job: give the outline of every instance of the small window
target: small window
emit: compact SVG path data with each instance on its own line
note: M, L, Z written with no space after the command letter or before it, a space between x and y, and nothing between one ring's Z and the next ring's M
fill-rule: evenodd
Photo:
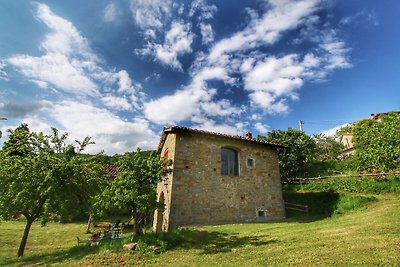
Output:
M169 159L168 150L167 148L164 152L163 159L165 161L163 164L163 169L165 170L167 169L167 165L168 164L164 163Z
M258 217L267 217L267 211L265 207L257 207L255 210L255 215Z
M224 175L233 175L238 176L239 174L239 170L238 153L237 151L229 148L221 148L221 174Z
M250 158L248 158L247 161L247 167L249 168L253 168L254 166L254 159Z

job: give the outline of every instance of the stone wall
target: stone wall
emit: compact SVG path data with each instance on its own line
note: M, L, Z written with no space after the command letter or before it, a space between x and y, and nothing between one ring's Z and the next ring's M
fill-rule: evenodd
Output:
M159 231L168 231L170 226L169 227L169 222L171 202L171 195L172 183L174 175L174 171L166 177L167 181L165 183L164 179L158 183L157 188L157 200L159 201L163 199L164 205L163 209L156 210L154 214L153 225L153 230L158 232ZM174 161L175 157L176 138L176 134L168 134L165 141L164 145L161 151L160 156L162 157L168 149L168 157ZM175 168L172 165L171 168Z
M164 215L167 221L168 228L185 225L199 225L254 221L266 221L284 218L284 209L277 153L274 147L263 144L214 135L195 133L179 132L175 134L169 133L163 148L172 151L170 147L175 146L173 153L169 154L174 163L173 172L170 178L169 191L169 198L166 202L167 209ZM221 147L229 147L239 152L239 176L221 175ZM254 167L247 166L247 158L253 159ZM166 191L166 187L159 185L158 194Z

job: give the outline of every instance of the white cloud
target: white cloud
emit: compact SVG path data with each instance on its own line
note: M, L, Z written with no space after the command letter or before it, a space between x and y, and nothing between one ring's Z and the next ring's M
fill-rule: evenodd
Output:
M199 111L199 101L208 95L204 92L197 92L194 90L179 90L172 95L164 96L158 99L152 101L148 103L144 104L144 113L148 119L155 123L162 124L174 124L177 122L186 120L190 118L193 114L197 114Z
M39 87L43 89L47 89L48 87L48 83L40 80L31 79L33 80L29 80L34 83Z
M231 82L230 78L227 73L226 69L222 67L216 66L218 67L210 67L201 69L198 73L195 74L192 80L192 83L187 87L191 87L202 88L205 86L205 82L209 80L221 80L225 82L230 83Z
M145 37L148 39L156 39L156 32L152 29L147 29L144 33Z
M325 36L324 42L319 46L326 51L325 58L325 64L324 68L327 70L332 70L338 68L348 68L353 66L348 59L347 54L349 50L344 42L337 39L334 35L329 34Z
M13 66L31 81L41 88L53 90L59 89L65 92L80 96L85 96L98 97L101 93L103 84L106 88L116 87L119 94L129 95L133 105L138 109L138 97L140 89L139 85L132 86L132 80L126 70L114 71L105 70L102 66L102 62L96 54L92 52L88 42L75 27L72 23L56 15L45 4L37 4L37 8L36 17L48 27L50 31L45 37L39 48L45 53L41 56L16 55L4 60L4 61ZM108 97L106 103L112 103Z
M123 153L127 151L133 151L139 148L146 150L155 149L159 141L159 133L154 132L151 128L148 120L138 117L134 118L130 121L122 119L106 109L96 107L92 103L84 101L80 102L66 100L54 103L43 100L29 105L23 105L21 109L19 104L15 105L5 104L4 109L11 115L8 126L3 128L14 128L21 123L27 123L29 127L32 131L39 132L50 133L52 127L57 127L60 131L69 133L68 141L72 143L76 140L82 141L88 135L97 144L88 146L86 153L97 153L103 150L110 155L117 153ZM22 118L21 120L14 120L11 118ZM9 124L14 123L14 125Z
M132 110L132 105L130 104L129 103L126 98L122 97L115 96L111 95L108 95L101 98L101 99L106 106L117 110L123 110L128 111Z
M138 91L140 90L139 85L135 86L139 88L135 88L132 84L132 81L127 71L123 70L122 70L117 73L119 79L118 80L118 86L119 84L118 91L120 93L125 93L130 95L134 106L139 109L138 97L136 96Z
M144 113L146 117L154 123L163 124L174 124L178 122L188 120L194 116L202 116L204 113L204 108L211 107L216 111L218 110L219 115L225 116L230 114L225 113L220 109L223 107L237 114L241 112L236 108L230 107L229 102L224 100L217 103L212 104L212 98L216 91L208 88L206 82L210 80L222 80L229 81L229 77L228 77L225 69L220 67L215 67L213 68L204 69L193 77L192 82L187 86L171 95L164 96L160 98L144 104ZM201 107L203 107L203 113L201 108Z
M379 21L375 12L373 11L369 11L364 9L354 14L354 15L342 18L339 22L342 25L346 25L354 23L355 24L365 25L366 23L371 24L374 26L379 26Z
M226 99L222 99L222 100L215 102L207 102L201 103L201 107L205 114L211 116L223 116L238 115L242 113L242 109L232 106L232 105L230 101Z
M97 60L97 57L91 52L87 41L79 32L71 22L61 17L55 15L46 4L37 4L37 17L41 22L45 23L48 28L52 30L50 33L45 36L45 40L41 43L41 47L44 52L49 53L61 54L67 56L78 53L87 59Z
M111 22L116 20L120 13L120 11L118 8L115 3L111 2L104 8L103 13L103 20L106 22Z
M46 83L49 83L64 91L80 95L90 95L94 96L98 94L98 87L85 73L85 72L80 65L70 61L66 56L56 53L49 53L41 57L35 57L27 55L18 55L7 59L8 63L17 67L22 74L29 78L33 79L40 87L45 88L47 87Z
M254 126L254 127L259 133L260 134L265 134L269 132L269 128L270 128L269 126L260 122L257 122Z
M233 124L236 118L243 114L242 107L235 107L229 99L216 100L216 96L226 95L235 95L235 87L243 87L248 94L250 107L255 112L274 114L283 114L289 112L290 101L299 100L299 89L308 81L316 81L324 78L335 69L351 67L348 58L348 49L346 43L339 39L336 31L329 28L329 23L324 25L320 33L314 32L308 37L315 46L300 54L293 53L289 54L282 53L277 56L262 51L258 48L275 45L287 31L300 28L300 37L303 29L313 29L320 21L319 16L315 14L322 6L320 0L271 0L266 2L264 14L259 15L259 11L249 10L249 22L243 29L219 41L210 47L209 54L202 52L196 53L196 58L190 69L192 79L190 84L176 91L172 94L151 101L144 105L144 114L150 120L156 123L166 123L173 124L177 122L190 121L199 125L214 125L210 122L209 117L222 117L229 118L229 123ZM214 33L210 23L206 20L213 17L217 9L212 9L208 16L200 16L202 8L207 5L204 0L193 1L189 15L193 17L198 14L198 21L203 43L212 43L214 39ZM158 60L167 62L176 69L180 69L174 53L158 53ZM230 86L225 89L211 89L206 81L215 79L219 80ZM267 126L261 124L255 116L251 118L259 123L255 127L261 130L265 130ZM165 45L157 45L159 51L169 51ZM154 47L147 46L146 54L154 53Z
M259 91L266 91L278 96L283 95L302 85L302 81L298 78L304 70L304 67L299 64L296 55L291 54L281 58L277 58L273 56L267 58L262 62L258 62L245 76L245 84L247 89Z
M226 124L217 124L214 120L210 120L206 119L202 123L198 124L193 127L194 128L207 131L214 132L231 135L238 136L236 135L242 136L245 132L243 127L244 125L240 123L234 125L234 126Z
M89 136L96 142L96 145L88 147L88 153L96 153L103 149L107 154L122 153L128 151L132 151L139 147L145 150L150 149L155 149L159 140L159 136L150 129L149 123L146 119L134 118L132 122L123 120L106 109L101 109L96 107L89 103L81 103L70 101L63 101L56 103L48 103L47 107L42 109L42 116L31 117L27 117L24 121L30 124L40 124L37 128L41 130L48 128L49 121L53 121L56 126L61 130L68 132L70 140L83 140L84 137Z
M317 8L318 0L305 0L299 1L283 0L272 0L268 1L270 8L261 18L256 18L253 13L253 19L245 29L232 35L231 37L223 39L212 47L209 57L210 62L216 62L227 53L246 50L256 47L263 44L272 44L277 41L284 31L297 27L307 15L311 14Z
M214 32L211 25L210 24L200 23L200 27L202 38L202 42L203 44L207 44L213 42L214 40Z
M188 53L192 51L191 46L193 39L194 35L190 31L190 24L185 24L175 21L171 25L170 30L166 33L165 38L164 44L155 44L149 43L148 49L142 50L144 54L152 54L161 62L173 68L173 69L182 70L182 66L178 59L178 56Z
M249 96L251 102L266 110L269 113L285 113L289 110L288 99L295 100L299 99L298 91L307 80L318 80L323 78L331 71L338 68L347 68L351 66L347 58L347 54L348 50L343 42L338 41L336 37L325 37L325 42L319 46L324 50L317 56L311 53L307 53L303 58L296 54L291 54L278 58L274 56L269 56L264 59L257 59L255 58L243 60L239 70L243 74L244 86L246 90L250 91Z
M126 70L122 70L118 72L119 80L118 82L119 86L118 91L122 93L134 93L135 89L132 85L132 81L129 76L129 75Z
M171 13L172 1L170 0L130 0L130 8L134 20L139 27L143 29L154 28L160 28L163 26L165 19L169 18Z
M252 102L267 110L269 113L283 113L289 110L284 96L293 99L297 99L297 94L296 90L302 86L303 84L302 76L305 70L305 68L295 55L291 54L281 58L277 58L273 56L267 57L265 60L255 63L247 61L242 65L241 70L244 71L244 86L246 90L250 91L249 97ZM306 64L310 64L308 58Z
M329 23L327 23L322 26L318 24L319 20L316 19L308 21L305 29L302 29L301 38L296 41L300 43L305 40L307 40L316 44L313 53L308 53L304 59L304 65L308 68L314 68L312 72L307 75L310 80L320 80L324 78L335 69L346 68L352 67L349 57L349 53L351 50L345 42L338 37L338 31L331 28Z
M347 123L337 126L334 127L323 131L320 133L326 136L333 137L335 137L337 130L338 130L344 127L351 125L351 123Z
M6 66L7 65L5 61L5 60L0 59L0 79L8 81L6 80L8 80L8 76L6 72L3 70Z
M302 26L309 26L318 22L318 16L312 15L319 7L320 0L304 0L300 1L284 0L269 0L266 6L267 10L261 17L255 10L248 10L250 15L250 21L244 29L233 34L229 37L221 40L211 47L208 56L200 55L192 67L195 73L201 72L202 68L207 68L219 66L224 68L228 75L239 73L242 77L245 90L249 91L250 103L255 105L272 114L289 112L289 100L295 100L299 99L298 92L306 80L318 80L323 78L334 69L350 67L347 55L348 50L345 43L336 37L336 32L323 31L322 37L318 37L318 46L314 53L309 52L304 55L292 54L284 55L279 57L271 55L266 56L257 49L261 46L272 45L280 39L284 32ZM249 56L247 51L251 51ZM234 79L231 78L232 84Z
M36 57L28 55L16 55L5 60L17 68L22 74L29 78L41 87L46 88L50 84L60 89L73 94L94 96L98 94L98 87L91 77L86 73L89 68L93 68L98 60L96 55L91 52L87 41L72 24L72 23L52 13L48 6L41 4L37 4L37 10L36 17L52 31L46 35L40 47L45 54L40 57Z
M205 0L194 0L191 4L189 15L191 17L195 15L195 13L198 13L198 20L201 21L212 19L217 11L218 10L216 6L214 5L208 5Z
M155 73L155 72L151 74L144 79L145 82L155 81L160 79L161 75L159 73Z
M41 101L35 102L31 101L27 102L23 101L25 102L13 102L1 103L0 101L0 116L2 116L7 118L11 120L13 119L17 119L25 117L29 114L34 114L38 111L45 107L48 107L48 103L45 101ZM4 122L0 122L0 124L2 123Z

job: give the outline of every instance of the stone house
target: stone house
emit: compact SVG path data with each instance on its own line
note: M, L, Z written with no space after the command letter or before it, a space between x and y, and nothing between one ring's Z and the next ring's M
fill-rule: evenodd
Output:
M172 172L157 185L157 200L164 203L165 209L155 210L153 227L154 231L167 231L172 228L187 225L202 225L277 220L285 217L277 151L281 146L275 144L257 141L252 138L250 133L246 134L246 138L181 127L164 128L158 148L158 153L165 159L173 160Z
M354 155L356 151L354 146L353 139L353 135L351 132L347 132L342 134L339 141L343 144L344 147L341 155L340 156L341 159ZM390 112L385 112L387 113L372 113L370 119L380 122L382 121L381 116L381 115L385 115L389 113ZM391 111L398 114L400 114L400 112L398 111ZM351 123L354 124L356 123Z
M352 140L353 138L353 134L348 132L347 133L343 133L340 138L340 141L343 145L343 150L341 155L340 156L341 158L345 158L349 156L354 155L355 153L354 145Z

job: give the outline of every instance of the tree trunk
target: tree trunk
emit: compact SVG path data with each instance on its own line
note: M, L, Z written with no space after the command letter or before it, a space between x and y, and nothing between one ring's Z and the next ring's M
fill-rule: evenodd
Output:
M27 241L29 233L31 227L33 222L34 222L34 218L27 217L27 222L24 231L23 235L18 251L18 257L22 257L24 253L25 248Z
M132 240L136 237L140 236L142 233L140 218L139 214L135 209L133 212L134 223L133 232Z
M87 225L86 232L86 233L90 233L90 226L92 222L92 214L90 214Z

